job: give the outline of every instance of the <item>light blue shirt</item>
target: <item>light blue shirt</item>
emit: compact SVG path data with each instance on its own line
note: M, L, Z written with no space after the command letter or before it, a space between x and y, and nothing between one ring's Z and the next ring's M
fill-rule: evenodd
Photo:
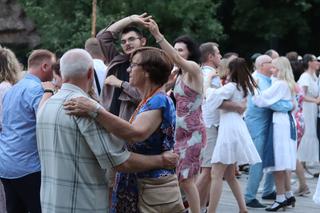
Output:
M27 74L24 78L12 87L5 95L3 101L3 114L2 131L0 135L0 177L2 178L13 179L22 177L32 173L40 171L40 164L37 147L36 138L36 114L38 106L44 92L39 78L31 74Z
M254 138L260 135L268 134L267 133L270 122L272 122L272 112L274 111L285 112L291 111L293 108L293 103L290 101L286 101L282 100L277 102L268 108L262 108L258 107L254 104L252 100L252 96L249 96L248 99L247 112L246 110L245 120L249 131L252 138ZM258 72L255 72L254 77L257 80L259 92L268 89L271 85L272 82L270 77L264 75Z

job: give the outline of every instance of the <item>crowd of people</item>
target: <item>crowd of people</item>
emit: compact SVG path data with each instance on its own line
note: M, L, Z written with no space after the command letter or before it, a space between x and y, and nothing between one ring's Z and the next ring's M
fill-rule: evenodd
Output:
M267 211L275 211L293 208L296 204L296 197L311 194L304 175L312 173L306 168L306 163L318 163L320 158L320 82L318 76L320 64L315 55L307 54L300 58L296 52L289 52L282 57L273 49L261 54L256 52L251 58L254 65L252 71L244 58L233 52L221 55L218 44L210 41L199 45L186 34L175 39L172 45L167 41L153 17L145 13L141 15L132 15L116 21L85 42L84 47L66 51L59 60L52 51L41 49L33 50L28 59L27 73L23 74L21 65L12 50L0 46L0 131L0 212L14 213L65 212L77 212L148 213L169 212L216 213L225 179L236 199L240 213L248 212L248 208L263 208ZM243 193L237 177L241 165L249 165L247 185ZM270 206L263 205L256 197L263 175L265 180L261 199L275 200ZM160 48L147 46L147 40L140 28L146 29L153 37ZM291 172L297 173L299 186L295 191L291 187ZM315 202L320 204L320 181L313 197ZM121 52L117 49L118 39L121 47Z

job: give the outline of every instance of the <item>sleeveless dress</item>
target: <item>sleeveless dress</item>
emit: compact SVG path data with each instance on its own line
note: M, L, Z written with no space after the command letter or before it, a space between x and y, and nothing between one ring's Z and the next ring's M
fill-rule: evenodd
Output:
M215 163L230 164L238 163L239 165L246 164L253 164L261 162L260 156L259 155L252 140L247 127L242 117L239 113L225 110L220 110L220 120L216 145L212 155L211 163ZM210 105L212 110L218 109L224 100L229 100L235 102L242 102L244 93L238 89L235 83L231 82L226 84L222 88L217 89L207 97L207 101Z
M296 123L297 135L297 146L299 147L301 140L305 130L305 126L303 112L303 106L304 92L302 88L297 84L295 87L296 99L296 103L295 104L296 106L293 112L295 119Z
M147 155L157 155L169 150L173 150L174 144L175 116L175 108L171 99L163 92L158 92L149 99L142 107L137 114L152 110L161 110L163 119L159 129L154 132L149 138L144 141L135 143L127 146L131 152ZM175 174L175 171L171 169L156 169L137 173L127 173L117 172L112 196L112 205L111 212L114 213L127 213L125 212L135 213L139 212L138 207L138 199L139 195L138 186L138 178L158 178L164 176Z
M179 161L176 170L179 180L187 179L193 177L198 174L200 167L200 155L201 149L205 146L206 140L206 131L202 116L202 112L201 105L203 100L202 95L195 91L189 87L179 78L176 83L174 90L174 96L176 100L176 120L175 143L174 150L179 156Z

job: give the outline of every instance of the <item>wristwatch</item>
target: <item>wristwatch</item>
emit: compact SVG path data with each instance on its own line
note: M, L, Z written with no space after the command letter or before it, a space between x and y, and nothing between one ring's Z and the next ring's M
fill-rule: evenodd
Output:
M88 112L88 114L91 118L95 119L98 115L98 112L99 110L102 106L98 103L96 103L96 107L94 111L92 111Z
M44 88L44 93L52 93L53 96L55 94L55 90L50 88L46 88L45 90Z

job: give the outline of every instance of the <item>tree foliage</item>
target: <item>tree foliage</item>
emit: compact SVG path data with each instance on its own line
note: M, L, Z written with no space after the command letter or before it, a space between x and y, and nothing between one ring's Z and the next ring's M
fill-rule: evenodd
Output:
M292 46L291 48L302 48L307 49L310 44L310 40L304 38L309 38L311 39L314 28L310 22L312 11L315 7L319 6L320 0L276 0L278 1L270 0L238 0L234 2L233 17L234 21L232 27L235 32L246 33L250 34L250 36L255 37L268 44L269 47L280 48L281 44L288 42L291 43L285 47Z
M211 0L156 0L152 1L142 0L111 0L107 1L97 0L97 31L105 27L111 22L132 14L140 14L146 11L153 16L159 24L161 31L171 40L182 34L189 34L199 41L203 41L209 39L219 40L223 38L223 27L216 18L216 10L219 5L219 1L212 2ZM71 48L78 47L83 47L85 40L90 37L91 27L91 0L79 0L75 1L69 0L60 1L56 0L48 0L44 1L38 0L19 0L24 6L29 17L36 23L37 29L41 37L41 47L49 49L61 53Z
M145 0L97 0L97 31L105 27L111 22L132 14L140 14L147 11L157 20L161 31L171 41L178 36L184 34L189 34L199 42L212 41L217 41L221 44L221 49L226 51L230 50L239 52L243 54L250 54L254 51L262 52L272 47L281 51L297 50L303 52L319 52L320 46L318 39L320 35L319 20L320 0L193 0L155 0L151 1ZM90 36L91 28L91 0L66 0L62 1L54 0L19 0L24 7L29 17L36 23L37 29L41 37L41 48L47 48L60 54L68 49L76 47L83 47L85 40ZM153 39L149 39L149 44L154 44Z

